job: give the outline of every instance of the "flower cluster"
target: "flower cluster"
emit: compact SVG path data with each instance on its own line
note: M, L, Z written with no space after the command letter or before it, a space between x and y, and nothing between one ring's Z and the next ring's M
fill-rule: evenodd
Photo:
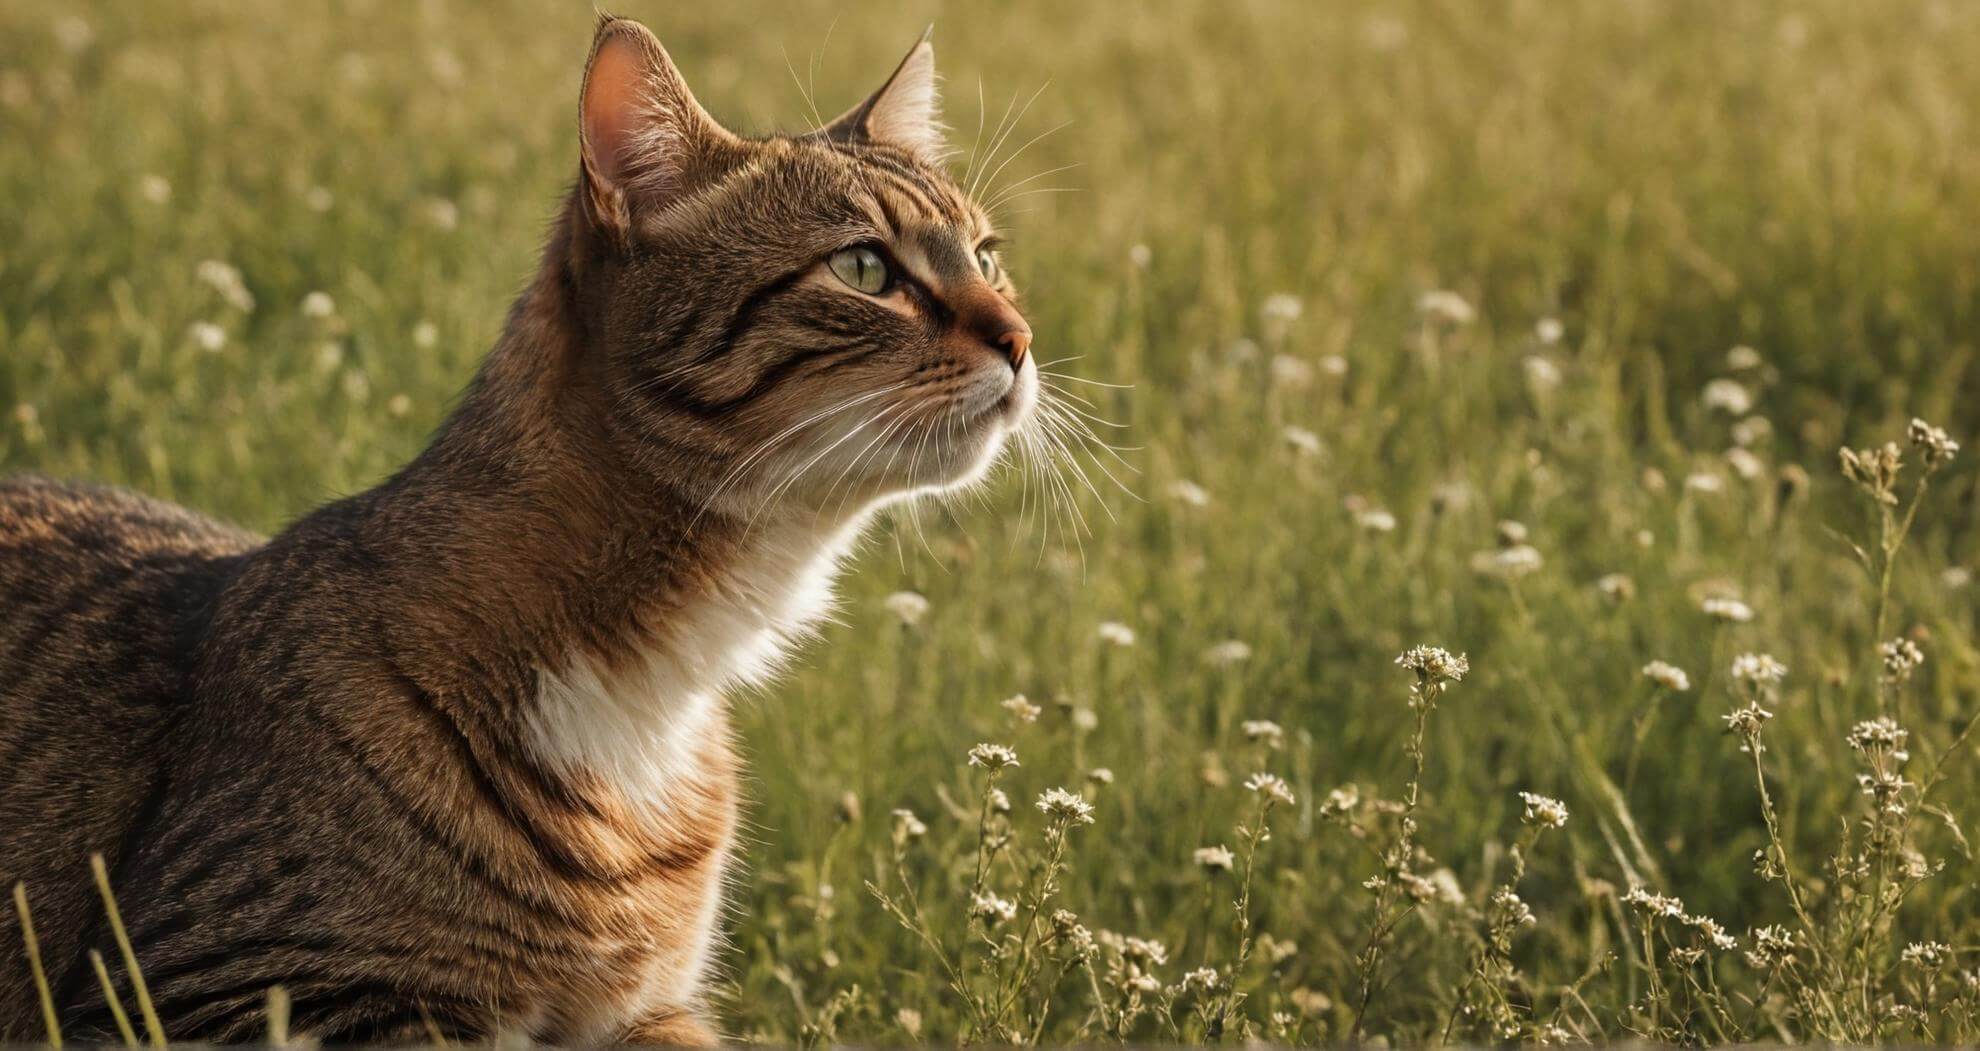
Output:
M1569 817L1568 808L1561 801L1543 795L1521 791L1519 795L1524 805L1523 822L1531 826L1558 829L1565 826Z
M1908 426L1908 436L1911 444L1922 452L1928 471L1954 459L1960 450L1960 444L1953 440L1945 430L1934 426L1921 419L1913 418Z
M969 750L968 756L969 765L980 767L995 773L1011 767L1020 765L1014 750L1004 744L980 743Z

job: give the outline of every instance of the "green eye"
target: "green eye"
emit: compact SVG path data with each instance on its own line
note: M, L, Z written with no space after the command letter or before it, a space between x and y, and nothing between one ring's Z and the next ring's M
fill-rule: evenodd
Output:
M997 278L999 268L995 253L987 246L978 249L976 253L976 262L985 280L994 283Z
M878 295L886 291L892 283L886 263L878 253L869 247L854 247L839 251L830 258L829 265L836 276L850 287L869 295Z

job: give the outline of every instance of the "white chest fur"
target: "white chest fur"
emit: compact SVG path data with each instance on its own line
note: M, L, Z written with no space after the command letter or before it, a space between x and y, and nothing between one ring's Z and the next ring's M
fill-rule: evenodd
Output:
M608 669L584 654L574 654L560 667L542 669L533 729L540 754L551 764L589 773L622 792L628 801L665 809L670 791L694 773L694 764L720 721L725 690L761 684L775 675L793 643L804 638L832 607L831 587L840 561L864 525L865 516L824 530L800 523L761 528L750 537L743 552L704 592L670 603L655 615L653 641L624 669Z

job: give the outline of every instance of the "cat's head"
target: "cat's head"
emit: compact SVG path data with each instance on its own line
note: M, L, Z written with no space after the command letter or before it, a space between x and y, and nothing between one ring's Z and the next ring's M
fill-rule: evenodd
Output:
M568 213L571 296L580 319L590 380L606 394L614 435L657 469L691 475L712 506L754 514L769 506L853 506L890 495L956 485L980 476L1034 410L1039 384L1031 341L988 214L947 174L931 46L924 36L877 91L837 120L803 134L744 137L723 128L700 106L658 40L638 22L607 17L598 25L580 105L581 173Z

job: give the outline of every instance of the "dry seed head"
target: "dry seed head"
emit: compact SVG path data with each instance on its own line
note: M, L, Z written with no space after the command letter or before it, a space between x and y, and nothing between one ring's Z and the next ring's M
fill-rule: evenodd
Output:
M1723 716L1728 732L1734 734L1742 739L1741 751L1746 751L1756 745L1764 724L1773 717L1773 713L1763 708L1756 702L1749 703Z
M1901 452L1896 444L1888 442L1879 447L1855 450L1845 447L1839 451L1839 463L1843 475L1878 502L1885 505L1896 505L1897 499L1894 491L1902 468Z

